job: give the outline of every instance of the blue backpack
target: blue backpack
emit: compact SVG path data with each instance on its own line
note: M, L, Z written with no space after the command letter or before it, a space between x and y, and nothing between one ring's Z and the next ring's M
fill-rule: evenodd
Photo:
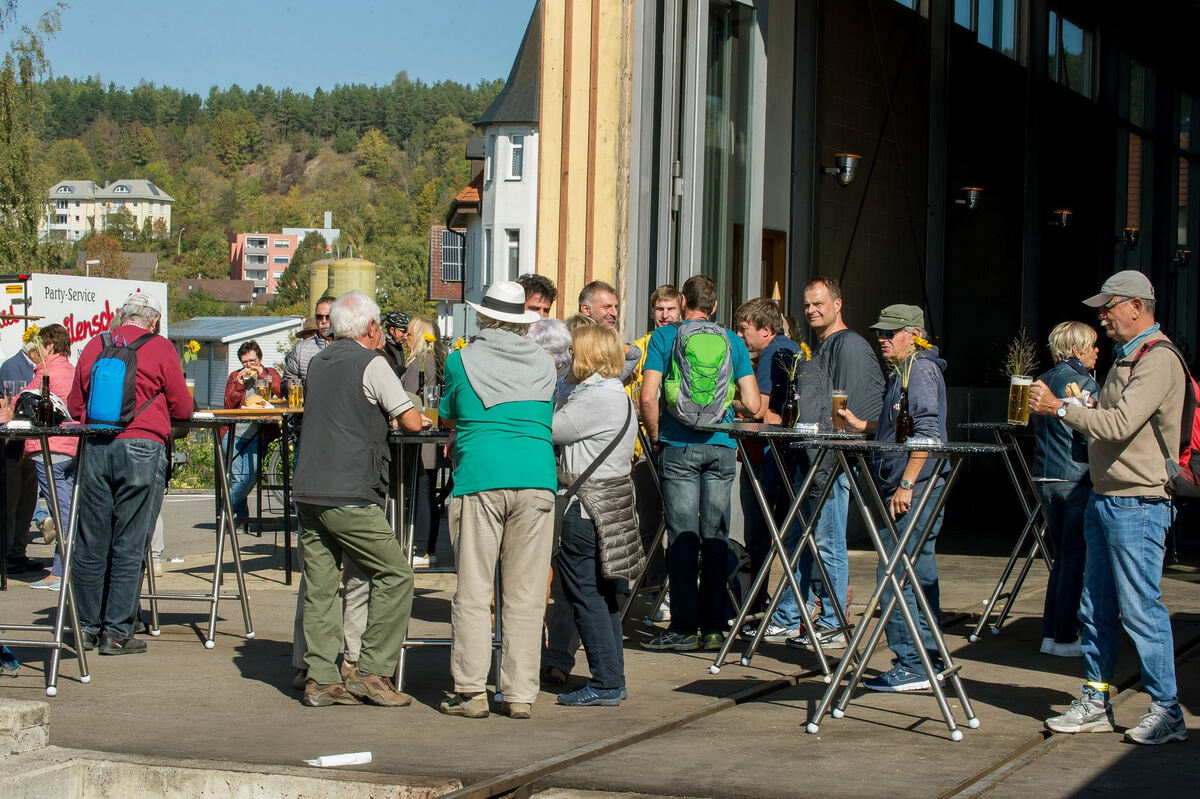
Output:
M154 394L140 407L136 407L137 350L155 336L148 331L130 344L120 335L115 341L111 332L103 332L101 336L102 348L91 370L86 410L86 423L107 427L126 427L154 402L161 391Z

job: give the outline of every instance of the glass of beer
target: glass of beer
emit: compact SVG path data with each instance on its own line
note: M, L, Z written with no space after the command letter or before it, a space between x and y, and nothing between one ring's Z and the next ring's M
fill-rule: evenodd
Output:
M299 381L290 381L287 393L288 407L293 408L299 408L303 406L303 384Z
M1029 423L1029 400L1033 378L1028 376L1012 375L1010 381L1008 403L1007 420L1009 424L1025 426Z
M427 385L422 390L422 400L425 407L424 411L424 415L430 419L436 429L439 423L438 407L440 403L441 395L441 385Z
M191 378L186 378L185 382L190 395L194 398L195 394L195 380Z
M832 427L834 431L844 431L846 419L839 414L839 410L843 410L847 408L848 394L845 390L833 390L832 395Z

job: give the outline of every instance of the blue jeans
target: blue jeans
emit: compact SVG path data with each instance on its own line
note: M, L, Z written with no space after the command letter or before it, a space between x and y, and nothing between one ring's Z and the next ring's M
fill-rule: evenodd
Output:
M599 544L594 523L581 517L580 503L576 502L570 506L563 520L560 549L555 562L555 574L574 613L574 620L584 646L591 677L588 684L598 689L619 689L625 685L620 604L617 595L618 581L605 579L602 575L599 557Z
M811 551L806 547L798 562L795 573L800 590L810 608L815 605L814 599L818 594L823 597L821 615L813 621L818 627L827 629L841 626L834 608L836 602L844 607L849 579L849 570L846 531L850 493L848 476L842 472L835 480L814 528L815 541L832 588L820 586L818 573L814 571ZM799 627L801 623L799 608L790 586L785 586L785 590L772 617L772 624L791 629ZM790 552L800 539L802 529L798 521L789 528L785 537L785 544ZM814 503L811 499L805 499L803 507L806 516L811 516ZM798 473L795 480L797 490L805 475Z
M129 439L96 440L87 446L87 465L79 476L78 536L73 553L72 585L81 626L87 633L96 634L108 629L118 640L132 636L144 561L163 497L167 464L166 447L160 442L144 439Z
M921 550L916 552L916 545L920 532L914 532L906 550L913 563L918 582L931 608L935 624L940 622L940 589L935 556L935 543L943 522L944 512L940 512L935 519L929 536ZM898 662L917 672L924 672L913 641L904 623L900 608L896 607L888 618L885 629L888 644ZM906 584L903 590L904 599L920 630L923 645L936 661L937 657L936 644L924 615L919 611L911 584ZM940 483L932 491L918 521L918 530L923 529L935 507L944 489L944 483ZM895 545L886 529L881 529L881 535L887 554L891 555ZM894 521L898 534L902 535L911 514L903 514ZM881 597L885 606L892 594L888 589ZM877 566L877 581L883 577L883 564ZM903 579L905 571L898 567L897 577ZM914 503L919 500L919 493L914 495ZM884 495L885 504L890 497Z
M74 458L52 463L52 469L59 515L62 528L55 542L55 548L51 570L51 576L62 577L62 567L60 549L62 540L65 536L70 524L70 505L75 482L74 465ZM41 494L49 502L49 486L41 452L32 455Z
M1084 519L1086 558L1083 593L1079 616L1082 627L1081 648L1087 681L1111 682L1122 627L1135 644L1146 690L1155 705L1169 709L1178 704L1173 657L1173 641L1169 614L1160 597L1166 532L1173 522L1175 511L1171 501L1149 501L1136 497L1097 495L1093 490L1088 499Z
M1078 639L1078 616L1083 584L1085 547L1083 529L1084 513L1091 490L1090 482L1049 481L1036 483L1047 521L1046 539L1053 559L1047 584L1042 623L1042 638L1052 638L1059 643L1072 643Z
M670 583L672 620L669 629L679 634L718 633L726 629L727 581L729 574L728 542L731 492L736 469L736 451L729 447L704 444L687 446L663 446L659 454L659 468L668 538L668 574Z
M234 454L232 464L230 488L230 499L235 519L247 519L249 515L247 499L259 476L259 444L258 435L234 438Z

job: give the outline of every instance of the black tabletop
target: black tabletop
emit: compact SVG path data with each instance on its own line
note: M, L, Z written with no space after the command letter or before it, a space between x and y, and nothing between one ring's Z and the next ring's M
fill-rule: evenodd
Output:
M1030 425L1017 425L1006 422L965 422L958 425L959 429L966 431L972 431L974 430L983 431L1016 432L1030 430Z
M957 442L923 443L911 446L907 444L885 441L873 441L817 441L810 445L823 449L832 449L849 453L867 454L911 452L927 452L937 455L969 455L999 453L1008 450L1005 446L993 443ZM795 444L792 446L805 446L802 444Z
M426 444L443 443L449 440L450 431L429 429L416 432L412 432L401 430L393 430L388 433L388 443L411 443Z
M0 426L0 437L12 439L31 439L46 436L83 438L88 437L112 437L123 431L118 428L105 426L80 424L71 422L60 426L46 427L33 426L29 427L13 427L7 424Z
M704 425L697 425L695 429L702 431L725 433L734 438L779 439L813 441L833 440L848 441L859 441L867 438L864 434L842 431L816 431L759 422L739 421L738 422Z

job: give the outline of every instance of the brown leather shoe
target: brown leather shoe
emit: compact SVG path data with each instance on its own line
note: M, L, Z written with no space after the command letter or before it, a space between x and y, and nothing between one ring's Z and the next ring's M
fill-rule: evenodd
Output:
M360 671L356 665L350 667L350 673L345 682L345 687L348 692L359 699L375 705L387 707L404 707L411 704L411 697L397 690L390 677L371 674Z
M474 695L469 695L458 693L451 693L439 706L439 711L444 714L469 718L485 718L489 716L489 707L486 692L482 692Z
M499 704L498 711L502 714L514 719L531 719L532 706L530 703L516 702L508 702L506 701Z
M308 679L306 683L302 703L309 707L323 707L336 704L347 705L359 704L358 699L346 689L345 685L341 683L335 683L323 685L319 684L313 679Z

